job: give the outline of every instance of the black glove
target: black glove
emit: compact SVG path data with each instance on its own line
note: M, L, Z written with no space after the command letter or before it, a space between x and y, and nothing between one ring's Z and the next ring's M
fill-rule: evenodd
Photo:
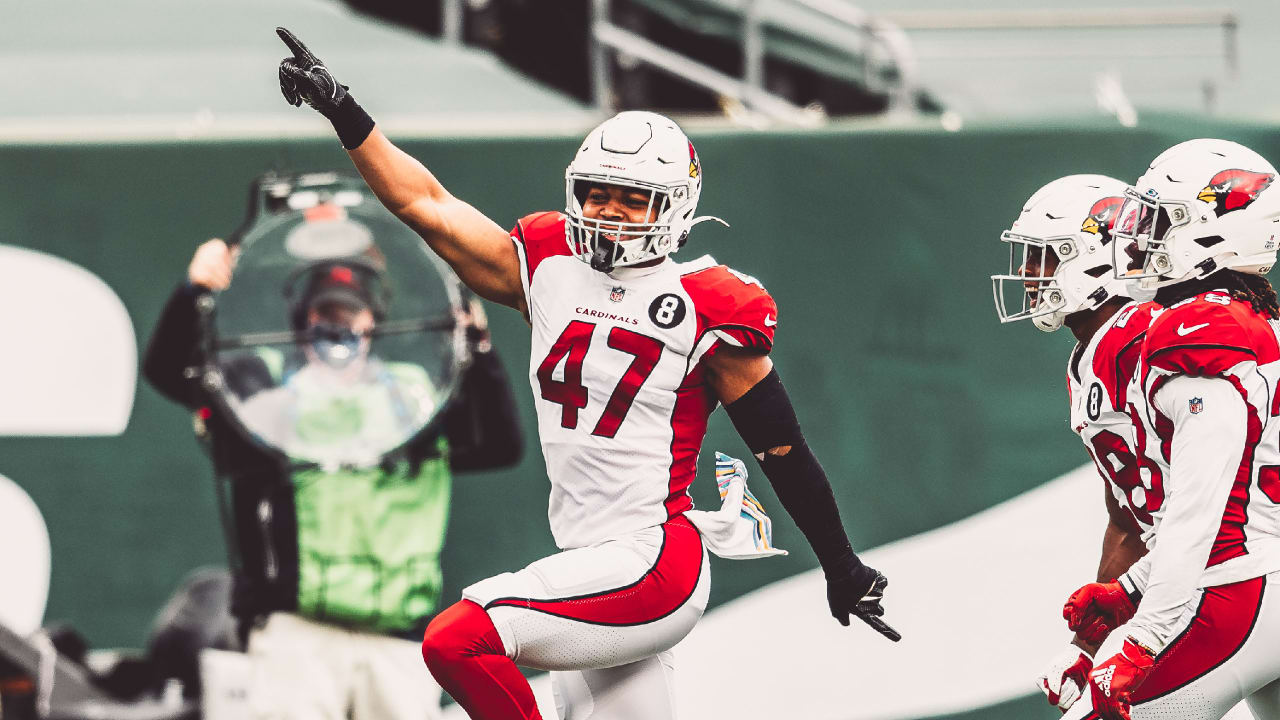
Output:
M286 101L295 106L300 106L304 102L323 114L327 116L333 113L348 95L347 87L338 83L326 66L308 50L300 40L284 27L276 27L277 34L293 53L293 57L283 59L279 66L279 80L281 91Z
M856 556L851 555L848 559L826 572L828 601L832 616L844 626L849 626L849 616L854 615L893 642L901 640L901 635L881 619L884 609L881 603L887 580L881 573L861 563Z

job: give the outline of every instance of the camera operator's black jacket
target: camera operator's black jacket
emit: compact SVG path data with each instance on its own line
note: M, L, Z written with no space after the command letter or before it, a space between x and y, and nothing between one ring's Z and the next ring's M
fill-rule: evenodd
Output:
M253 441L230 419L223 416L200 382L202 336L197 300L209 291L184 282L170 296L147 347L142 373L160 393L194 411L197 432L210 454L219 483L221 503L234 562L232 611L243 624L274 611L297 609L298 570L296 514L288 460ZM438 456L438 438L442 433L447 440L450 468L453 472L498 468L516 464L522 452L522 437L510 384L496 351L475 352L449 408L429 427L412 440L391 462L408 462L414 470L421 462ZM273 573L266 572L268 547L276 561ZM421 630L407 628L406 637Z

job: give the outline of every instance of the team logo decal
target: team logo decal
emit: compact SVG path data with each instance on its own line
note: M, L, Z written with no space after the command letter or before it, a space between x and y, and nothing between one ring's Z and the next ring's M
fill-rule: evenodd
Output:
M1112 240L1112 230L1120 208L1125 198L1112 196L1101 199L1094 203L1081 227L1082 231L1101 236L1101 242L1105 245Z
M1097 421L1100 415L1102 404L1102 389L1099 383L1094 382L1090 387L1086 401L1086 413L1090 421Z
M1202 201L1215 204L1214 211L1218 218L1228 212L1244 208L1256 200L1258 195L1270 186L1274 179L1274 175L1269 173L1259 173L1238 169L1230 169L1220 172L1211 179L1206 187L1201 190L1197 197Z
M611 301L617 303L622 301L626 292L626 288L620 286L616 286L611 289L609 298Z
M1195 397L1189 400L1189 412L1193 414L1199 414L1204 408L1203 398Z
M651 304L648 311L650 320L658 327L664 329L670 329L681 323L686 313L685 302L679 295L667 293L657 297Z
M700 175L700 163L697 154L691 141L688 143L690 160L689 167L689 176L692 178L698 178Z

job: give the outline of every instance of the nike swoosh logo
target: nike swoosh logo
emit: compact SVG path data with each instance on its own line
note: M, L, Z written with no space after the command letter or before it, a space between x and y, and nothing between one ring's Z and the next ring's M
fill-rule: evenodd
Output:
M1187 327L1183 324L1180 324L1176 331L1179 336L1185 336L1197 330L1207 327L1210 323L1206 322L1189 327Z
M777 321L771 315L767 315L763 322L766 327L773 327L777 325Z

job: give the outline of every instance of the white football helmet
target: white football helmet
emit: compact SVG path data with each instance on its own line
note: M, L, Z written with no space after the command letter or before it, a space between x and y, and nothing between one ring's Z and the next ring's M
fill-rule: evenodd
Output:
M1115 226L1117 271L1147 288L1155 288L1209 275L1224 267L1251 274L1266 274L1276 262L1280 215L1280 188L1268 190L1276 178L1276 167L1256 153L1237 143L1215 139L1196 139L1175 145L1158 156L1135 185L1129 189ZM1136 243L1133 259L1124 251Z
M566 239L573 254L596 269L607 272L614 268L638 264L674 253L683 245L692 226L702 221L716 218L694 216L701 189L702 173L698 156L691 142L672 120L656 113L637 111L621 112L589 133L566 170ZM614 185L637 189L650 193L649 210L658 209L653 223L610 222L583 217L583 205L587 190L593 185ZM616 242L604 235L617 236Z
M1030 318L1039 329L1050 332L1058 329L1069 314L1095 309L1114 297L1125 296L1125 281L1116 278L1112 262L1112 226L1124 201L1125 182L1101 175L1073 175L1058 179L1040 188L1028 199L1018 218L999 238L1009 245L1009 268L1006 274L991 275L998 318L1003 323Z

